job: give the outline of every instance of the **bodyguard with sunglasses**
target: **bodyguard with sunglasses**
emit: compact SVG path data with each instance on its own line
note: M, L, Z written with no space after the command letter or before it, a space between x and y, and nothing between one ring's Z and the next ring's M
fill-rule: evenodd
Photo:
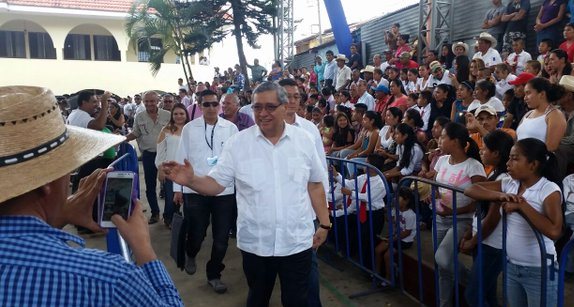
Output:
M174 202L183 200L184 206L184 215L188 222L188 227L186 245L186 258L185 271L192 276L196 270L196 263L195 258L199 251L211 220L213 241L210 260L206 263L206 272L208 284L218 293L224 293L228 288L221 280L221 273L225 267L223 261L228 245L228 235L234 221L234 212L236 204L233 184L210 196L197 190L174 183ZM175 159L180 163L187 160L199 176L207 175L210 170L219 163L221 153L228 139L239 131L232 122L218 116L220 106L216 92L206 90L201 93L202 99L200 106L203 116L191 121L184 126L181 136L180 143Z
M252 104L256 125L239 132L227 141L215 167L206 175L196 173L195 166L186 161L183 165L173 161L164 163L161 168L166 177L206 195L217 195L230 186L236 184L238 213L237 226L237 243L243 257L243 269L249 288L246 306L267 306L278 274L281 286L281 301L283 306L307 306L312 256L312 248L318 248L325 240L330 227L329 216L323 184L326 173L309 134L300 128L285 123L286 106L288 99L285 89L276 83L264 82L254 90ZM314 211L321 226L315 231L313 221Z

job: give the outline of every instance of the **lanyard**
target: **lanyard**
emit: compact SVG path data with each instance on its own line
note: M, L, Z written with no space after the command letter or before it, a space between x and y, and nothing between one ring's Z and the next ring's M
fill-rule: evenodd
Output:
M204 136L206 143L211 150L213 155L214 134L214 130L217 123L217 121L216 121L213 126L212 130L211 131L211 139L210 137L211 143L208 141L207 136L207 124L208 123L204 122Z

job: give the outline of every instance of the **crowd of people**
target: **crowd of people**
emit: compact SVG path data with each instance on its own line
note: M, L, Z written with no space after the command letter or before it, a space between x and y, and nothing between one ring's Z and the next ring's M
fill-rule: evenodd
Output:
M317 56L310 67L286 68L276 61L269 71L254 60L250 77L237 65L221 73L216 66L211 83L180 78L174 93L145 92L124 99L108 93L80 92L75 110L68 110L66 99L56 100L48 90L36 88L0 88L1 117L11 119L0 124L0 133L10 146L2 146L1 173L3 194L0 199L0 248L10 252L0 262L8 268L0 298L7 305L26 304L28 298L15 285L38 291L37 282L56 279L74 284L65 291L49 287L41 290L59 295L37 295L47 305L69 305L89 301L97 305L180 305L176 289L151 247L149 235L139 201L128 221L117 216L112 219L134 252L137 267L126 263L121 258L83 248L73 249L61 241L84 242L57 229L74 223L80 231L102 231L95 223L97 212L96 199L109 165L116 157L115 143L136 140L141 153L146 197L152 212L146 224L162 223L171 228L173 215L181 211L187 220L185 272L193 276L197 270L196 259L210 224L213 243L205 271L207 282L217 294L227 292L222 276L229 237L236 234L249 291L247 306L267 306L277 275L281 281L281 302L286 306L320 306L316 248L326 240L334 222L346 215L357 215L349 220L364 224L360 238L367 240L382 233L387 209L391 207L400 227L392 238L377 238L374 269L391 280L392 266L389 245L411 248L418 231L436 226L438 248L434 256L439 269L440 306L453 305L455 251L475 256L479 244L486 260L467 268L459 263L458 279L467 284L465 298L470 307L482 300L490 306L498 306L497 281L505 260L508 268L508 300L511 305L539 305L542 258L531 226L544 237L548 270L546 298L550 306L556 304L558 240L574 224L571 200L574 147L574 78L571 71L574 52L574 23L562 24L566 14L566 0L546 0L533 25L528 24L529 0L512 0L504 7L500 0L493 0L474 47L460 41L432 50L426 47L420 63L399 23L384 33L388 49L368 60L361 58L360 45L351 45L348 56L330 51ZM405 176L416 176L463 189L464 194L441 188L434 193L424 186L398 186ZM77 279L52 269L66 259L83 259L75 271L85 273ZM329 166L326 157L371 164L369 169ZM508 214L507 259L502 259L502 212ZM531 55L525 49L525 41L537 39L538 55ZM20 268L29 267L32 260L36 278L26 279ZM93 259L105 259L106 269L87 268ZM158 181L165 204L162 217L157 194ZM59 163L62 152L71 157L66 165ZM384 202L391 192L398 200L396 204ZM73 194L69 198L65 187L72 179ZM483 298L478 298L479 279L483 279ZM41 257L33 251L40 245L47 254ZM23 114L18 105L33 103ZM22 253L34 255L29 261L18 256ZM527 36L529 27L536 31L536 37ZM73 180L68 174L79 167ZM20 245L25 235L33 238ZM417 205L422 216L413 213ZM89 284L91 293L81 290Z

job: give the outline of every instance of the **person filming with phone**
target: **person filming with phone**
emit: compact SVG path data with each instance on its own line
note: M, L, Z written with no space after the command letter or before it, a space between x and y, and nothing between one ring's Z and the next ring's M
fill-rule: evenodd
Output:
M166 269L158 259L152 247L147 224L139 201L135 202L131 216L126 220L116 214L110 219L131 248L135 259L135 264L128 263L119 255L86 248L83 239L61 229L68 224L80 225L94 231L103 231L92 218L92 207L111 169L98 169L80 181L76 194L69 195L70 173L107 149L123 141L124 137L64 124L53 93L48 89L36 87L0 87L0 195L0 285L0 306L184 306Z

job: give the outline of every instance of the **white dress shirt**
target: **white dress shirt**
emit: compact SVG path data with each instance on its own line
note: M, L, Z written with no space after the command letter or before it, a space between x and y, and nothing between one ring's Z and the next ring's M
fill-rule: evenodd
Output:
M367 110L374 110L375 102L375 100L373 96L371 95L366 91L365 91L362 96L358 99L357 103L362 103L366 105L367 106Z
M333 80L334 83L336 78L338 68L335 60L330 61L332 62L327 62L324 69L324 79L326 80L328 79Z
M229 138L238 132L238 128L231 122L219 117L215 126L207 125L203 116L186 124L183 128L179 145L175 159L179 163L183 163L184 159L187 159L193 167L194 171L197 176L206 176L213 167L208 164L208 158L215 158L220 159L221 153ZM226 189L217 196L234 194L234 186L226 186ZM181 192L183 187L175 183L173 183L173 192ZM183 193L191 193L198 194L190 188L184 186ZM213 143L210 139L213 131ZM213 150L209 147L212 146Z
M338 91L342 89L346 82L346 81L351 80L351 76L352 70L346 65L341 68L338 68L334 84L335 89Z
M362 192L367 179L368 174L362 174L357 177L356 184L354 179L345 179L345 183L344 186L354 192L349 196L352 202L347 208L347 214L353 213L357 211L356 199L358 194L359 202L367 202L367 210L369 210L368 202L369 200L369 188L370 192L371 208L373 211L381 209L385 207L384 199L386 195L386 189L382 179L377 175L368 177L370 182L365 189L365 192ZM342 178L340 174L337 174L336 182L342 182Z
M236 134L229 139L223 149L217 165L210 171L209 176L224 187L232 186L235 182L238 213L237 222L237 245L240 250L263 257L276 256L289 256L311 248L314 234L313 211L308 191L308 184L326 181L326 173L308 133L292 125L285 124L283 134L275 145L265 138L258 126L253 126Z
M526 51L522 51L519 55L514 52L507 56L506 63L510 65L511 66L515 67L515 74L518 75L523 72L525 68L528 61L532 60L532 56L527 52Z

